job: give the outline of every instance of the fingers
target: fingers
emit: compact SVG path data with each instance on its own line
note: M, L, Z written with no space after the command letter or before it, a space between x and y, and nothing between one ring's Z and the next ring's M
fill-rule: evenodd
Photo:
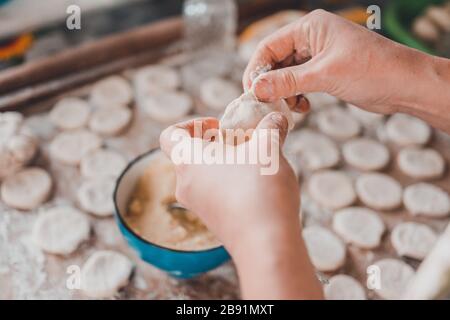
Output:
M310 108L310 103L308 99L304 96L302 95L298 95L298 96L287 98L286 101L290 109L295 112L301 113L305 113L309 112Z
M288 122L286 118L282 113L278 112L272 112L264 117L258 125L256 129L256 131L263 129L272 129L277 130L279 137L280 146L282 146L284 142L288 132L288 128L289 126ZM269 134L273 134L272 130Z

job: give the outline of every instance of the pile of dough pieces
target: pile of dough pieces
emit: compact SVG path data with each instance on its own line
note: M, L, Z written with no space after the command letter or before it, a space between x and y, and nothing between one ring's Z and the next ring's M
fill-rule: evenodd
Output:
M331 276L324 285L326 299L367 299L366 291L361 283L350 275L341 274L348 262L347 246L352 246L363 252L379 249L386 233L397 256L369 262L381 270L381 287L375 290L377 297L387 299L400 299L415 271L403 258L422 260L426 257L438 239L438 232L422 221L429 219L448 219L450 212L450 202L448 192L432 182L443 178L447 165L446 160L438 151L428 146L433 132L427 124L417 118L402 114L393 115L387 119L382 115L371 113L340 101L326 94L315 93L307 95L311 103L312 111L306 120L306 125L289 133L284 148L285 155L295 171L305 180L302 196L311 200L319 209L330 212L331 221L318 222L313 217L310 224L306 218L303 235L311 260L316 269ZM389 229L382 216L393 214L395 210L406 210L411 217ZM395 165L410 183L405 186L382 170ZM304 218L318 213L313 210L307 213L303 212ZM393 150L397 152L393 160Z

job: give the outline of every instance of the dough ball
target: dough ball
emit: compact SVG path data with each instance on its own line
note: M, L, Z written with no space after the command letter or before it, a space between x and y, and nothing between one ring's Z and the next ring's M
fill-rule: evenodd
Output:
M330 107L318 112L317 118L317 123L320 130L325 134L336 139L341 140L346 140L353 137L357 136L360 132L361 128L358 122L347 112L339 107Z
M112 107L108 108L101 108L97 110L93 113L89 123L89 127L92 131L104 136L115 136L123 132L128 125L131 121L132 117L132 113L130 109L122 107Z
M333 233L322 227L316 226L305 227L303 231L303 237L312 263L317 270L324 272L331 272L338 269L344 265L346 256L346 248L343 242L336 236Z
M386 124L386 132L388 139L397 144L401 146L420 145L424 145L429 141L431 134L431 130L429 126L423 121L419 119L409 115L403 114L395 114L389 118Z
M106 149L97 149L85 155L82 159L80 165L81 174L86 178L99 177L107 177L105 176L117 177L122 171L126 167L127 163L126 159L120 154L114 151Z
M47 200L52 190L52 180L49 174L43 169L35 167L31 167L22 170L14 174L7 177L3 182L1 186L1 197L5 204L16 209L23 210L31 210L36 208Z
M343 145L342 150L343 156L346 162L351 165L361 170L367 171L378 170L384 168L388 163L390 159L389 151L386 146L374 140L366 138L358 138L349 141Z
M90 226L89 219L80 211L70 206L57 206L59 207L54 207L40 214L35 223L32 234L34 242L44 251L53 254L67 255L73 253L80 245L80 244L89 239L90 233Z
M138 99L138 107L153 119L159 122L166 123L174 123L179 121L189 114L193 106L193 100L189 95L183 92L175 91L161 91Z
M373 127L381 123L384 118L384 115L367 111L354 105L347 103L347 108L350 114L356 119L364 126L369 127Z
M445 32L449 33L450 31L450 12L445 9L445 8L437 6L430 6L426 11L426 16L430 21L436 25L442 30Z
M206 79L200 86L200 97L204 104L208 107L212 109L217 111L221 111L225 109L227 105L231 103L235 99L240 96L242 92L238 86L232 82L218 77Z
M77 130L75 131L69 131L58 134L52 141L49 148L50 154L52 158L65 164L72 165L77 165L81 162L82 157L93 150L97 149L101 146L102 142L100 138L97 135L86 130Z
M331 106L335 106L339 104L339 99L329 94L322 92L316 92L314 93L309 93L305 95L309 101L312 110L320 110L327 107Z
M380 288L375 290L378 295L379 296L384 299L395 300L401 299L410 281L414 275L414 271L412 267L400 260L396 259L383 259L378 261L373 265L378 266L380 272L379 273L381 283L380 284Z
M6 112L4 113L0 113L0 180L18 171L32 160L38 148L38 142L31 130L24 122L23 116L17 112Z
M356 279L352 277L347 275L340 274L330 278L328 282L324 287L324 293L326 300L366 300L366 295L363 287Z
M402 149L398 154L397 162L400 169L404 174L417 179L429 179L438 178L443 175L445 168L445 162L442 156L438 152L433 149L428 148L426 149L422 149L415 147L410 147Z
M336 233L347 242L364 249L372 249L378 247L380 244L382 236L385 230L383 222L379 217L377 213L369 209L361 207L351 207L349 208L341 209L334 214L333 221L333 228Z
M178 88L181 84L181 79L179 73L174 69L168 66L162 65L150 65L137 70L133 78L133 82L137 96L144 95L148 95L157 92L161 90L174 90Z
M105 107L109 107L126 106L132 101L133 97L133 92L131 87L129 83L123 78L119 76L111 76L97 82L93 87L90 94L90 102L96 107L100 108Z
M402 197L402 188L400 184L390 176L379 173L367 173L358 177L356 183L356 191L361 201L366 205L377 210L390 210L395 209L401 205Z
M331 139L324 135L308 129L302 129L302 130L290 132L285 143L285 151L288 153L299 154L301 165L310 170L317 170L331 168L335 166L339 163L340 159L339 151L335 143Z
M440 32L439 29L429 18L425 17L420 17L416 19L415 19L413 23L412 30L415 35L419 38L427 42L435 43L439 41L440 36Z
M311 197L320 205L326 208L333 210L339 209L351 205L356 200L356 196L351 179L343 172L337 171L327 170L315 173L310 178L308 184L308 190Z
M111 177L104 177L100 178L96 178L87 180L82 183L78 190L77 194L79 203L82 209L96 216L102 217L111 216L114 211L113 194L115 186L115 179Z
M414 222L408 222L402 223L394 227L391 234L391 242L395 250L399 256L404 256L420 260L424 259L433 247L438 238L435 232L429 227L427 225Z
M57 127L61 129L66 130L78 129L85 126L89 119L90 112L90 108L89 104L85 101L78 98L71 97L69 98L65 98L61 100L54 106L49 115L51 122Z
M403 196L403 202L408 211L414 215L420 215L428 217L434 217L439 218L448 216L450 213L450 200L448 194L442 189L434 185L427 183L418 183L408 186L405 190Z
M84 294L92 298L106 298L111 297L128 284L130 278L133 270L133 265L127 257L120 253L114 251L104 250L93 253L84 264L81 271L81 287Z

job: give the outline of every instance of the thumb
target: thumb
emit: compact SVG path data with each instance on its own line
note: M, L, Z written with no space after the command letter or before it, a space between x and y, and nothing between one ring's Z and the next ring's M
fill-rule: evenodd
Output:
M282 146L286 138L288 131L289 124L287 119L282 113L278 112L272 112L264 117L260 122L254 132L259 133L263 130L268 130L268 135L272 138L278 138L279 145Z

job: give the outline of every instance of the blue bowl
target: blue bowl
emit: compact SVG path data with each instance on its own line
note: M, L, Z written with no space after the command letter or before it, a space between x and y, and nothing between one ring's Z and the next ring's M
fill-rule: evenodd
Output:
M154 149L132 160L118 178L113 196L115 208L115 218L121 232L128 243L128 245L134 249L143 260L177 278L191 278L213 269L217 267L230 259L229 255L223 246L220 246L208 249L195 251L185 251L168 248L151 242L141 237L132 230L127 224L123 217L125 212L131 195L138 180L149 165L157 152L162 152L158 149Z

